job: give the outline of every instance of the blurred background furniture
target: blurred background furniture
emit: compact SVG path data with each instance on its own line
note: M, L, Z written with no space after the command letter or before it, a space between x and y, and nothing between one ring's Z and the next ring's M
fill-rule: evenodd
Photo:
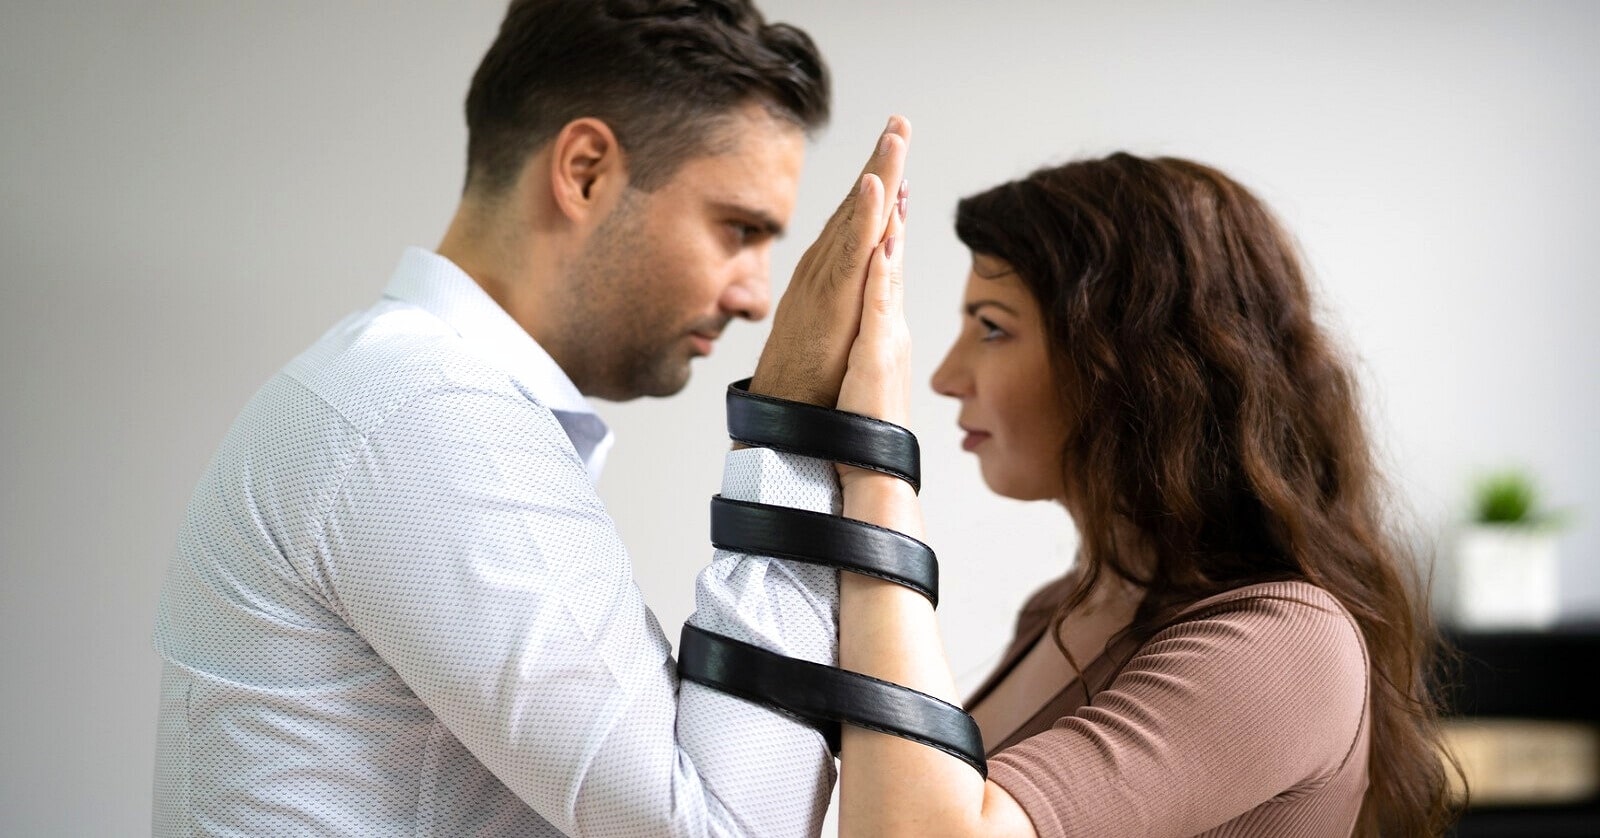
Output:
M1444 638L1460 652L1458 661L1445 663L1447 731L1466 765L1474 799L1452 835L1456 838L1600 836L1600 696L1593 685L1595 667L1600 661L1600 622L1562 623L1543 630L1489 632L1446 628Z

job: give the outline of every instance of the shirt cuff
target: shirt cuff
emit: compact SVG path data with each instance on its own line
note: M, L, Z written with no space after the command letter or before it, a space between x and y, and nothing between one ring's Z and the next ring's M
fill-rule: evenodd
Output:
M838 515L842 513L842 497L835 468L831 461L780 452L763 448L744 448L729 451L726 456L721 495L730 499L782 506Z

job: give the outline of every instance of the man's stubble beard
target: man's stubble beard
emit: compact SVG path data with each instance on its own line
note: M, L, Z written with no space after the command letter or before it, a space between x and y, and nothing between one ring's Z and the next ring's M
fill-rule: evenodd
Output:
M570 269L563 303L565 344L560 350L564 370L584 395L611 401L625 401L644 396L670 396L684 389L690 376L688 356L682 352L682 329L674 320L670 300L662 298L662 289L653 281L650 257L658 251L657 243L644 230L644 197L630 191L593 233L586 247Z

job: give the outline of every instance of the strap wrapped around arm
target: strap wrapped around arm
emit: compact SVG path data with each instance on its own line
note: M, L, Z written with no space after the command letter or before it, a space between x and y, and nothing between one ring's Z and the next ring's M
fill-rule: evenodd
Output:
M986 777L986 763L980 730L970 715L960 708L923 693L870 676L801 659L785 657L753 645L685 624L680 641L679 674L685 679L786 712L820 730L833 753L840 751L840 722L916 741L955 756Z
M728 431L732 440L749 445L809 456L886 473L908 482L915 490L920 491L920 449L916 437L907 429L888 422L847 412L750 393L748 378L730 384L726 397Z
M986 777L986 765L979 727L964 710L930 695L860 673L788 657L687 624L681 638L677 671L683 678L784 712L818 729L836 754L841 746L840 724L849 724L916 741L956 756ZM877 577L912 589L938 604L937 560L929 546L900 532L837 516L717 497L712 501L712 542L720 549L830 566ZM729 434L738 442L880 471L920 487L919 449L915 436L900 426L863 416L748 393L747 379L731 384L727 397Z
M917 591L937 607L938 569L935 554L925 543L899 532L852 519L804 510L715 497L711 506L711 540L714 547L735 552L831 566L894 582Z

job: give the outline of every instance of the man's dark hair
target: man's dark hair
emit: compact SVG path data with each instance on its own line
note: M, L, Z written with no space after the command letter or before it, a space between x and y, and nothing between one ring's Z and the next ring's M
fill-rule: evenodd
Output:
M580 117L595 117L609 124L627 155L630 186L648 191L666 182L681 163L694 156L714 152L718 123L735 109L752 101L809 133L827 122L830 94L827 69L810 36L793 26L767 23L749 0L512 0L498 35L474 76L465 106L469 132L467 190L500 193L514 182L529 154L554 138L563 126Z

